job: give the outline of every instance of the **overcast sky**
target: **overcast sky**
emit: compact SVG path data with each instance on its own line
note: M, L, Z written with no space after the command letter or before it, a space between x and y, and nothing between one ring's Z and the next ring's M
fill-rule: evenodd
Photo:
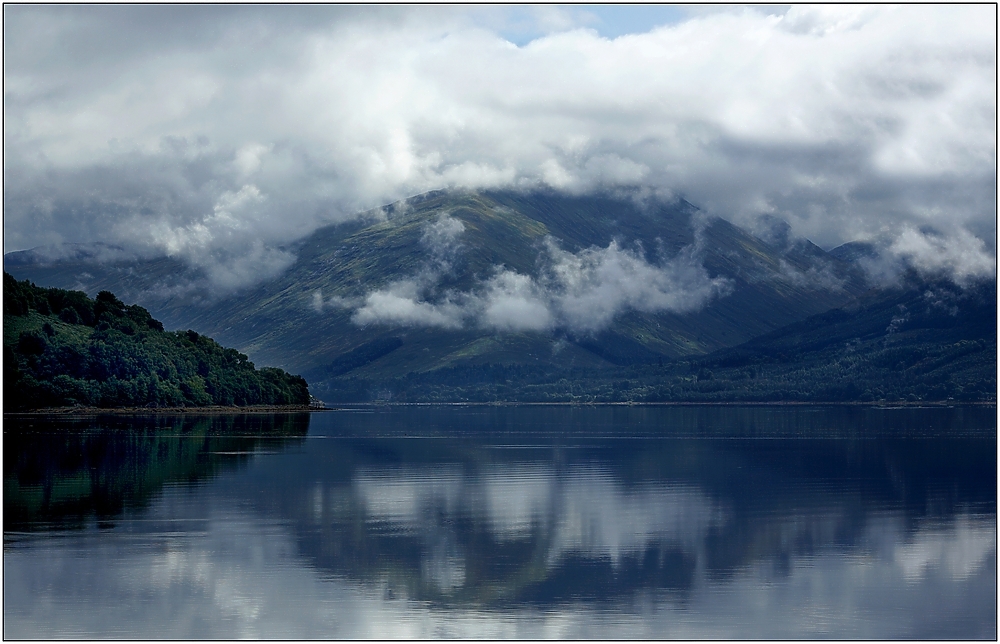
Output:
M921 261L978 267L995 263L996 153L996 7L989 5L751 8L599 7L107 6L6 6L4 10L4 252L54 243L104 241L264 275L281 270L290 259L278 246L359 211L427 190L449 187L549 186L577 193L633 184L667 195L681 195L703 209L749 227L763 213L787 219L794 232L828 248L853 239L884 238Z

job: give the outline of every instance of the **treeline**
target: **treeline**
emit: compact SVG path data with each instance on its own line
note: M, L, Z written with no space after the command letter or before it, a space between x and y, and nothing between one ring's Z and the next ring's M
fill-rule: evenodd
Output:
M224 405L308 405L309 393L305 379L276 368L256 369L246 356L193 331L169 332L140 305L126 305L113 294L103 290L93 300L83 292L38 287L26 280L19 282L5 271L3 291L4 317L4 411L78 405L109 408L120 407L170 407Z

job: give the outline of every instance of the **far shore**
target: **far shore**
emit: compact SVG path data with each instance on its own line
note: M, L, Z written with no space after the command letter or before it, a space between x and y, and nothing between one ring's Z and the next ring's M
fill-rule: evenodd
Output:
M180 414L223 415L294 413L333 411L360 408L385 407L485 407L544 406L567 407L730 407L842 406L882 408L905 408L971 406L996 406L996 401L870 401L866 402L848 401L785 401L671 402L536 402L502 401L475 402L469 401L447 402L408 402L372 401L352 403L338 403L323 407L300 405L272 406L263 405L249 406L102 408L76 406L72 407L47 408L14 412L4 412L4 416L99 415L176 415Z
M4 416L47 415L103 415L107 414L126 415L147 415L151 414L164 415L190 414L207 415L269 414L276 413L293 413L317 411L323 411L325 408L318 408L305 405L289 405L279 406L256 405L252 406L219 406L197 407L149 407L127 408L100 408L76 406L68 407L46 408L13 412L4 412Z
M549 406L592 407L604 406L647 407L676 406L726 406L730 407L763 406L848 406L882 408L913 407L996 406L996 401L958 401L947 401L749 401L699 401L621 402L599 401L542 402L497 401L421 402L403 402L381 401L350 403L337 403L324 409L333 410L341 408L355 408L405 406Z

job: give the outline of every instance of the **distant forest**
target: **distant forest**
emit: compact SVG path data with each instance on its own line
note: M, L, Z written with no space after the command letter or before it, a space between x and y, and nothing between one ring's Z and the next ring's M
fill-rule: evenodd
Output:
M277 368L256 369L246 356L193 331L169 332L140 305L126 305L110 292L102 290L94 300L82 292L38 287L29 281L18 281L5 271L3 289L4 331L4 411L79 405L108 408L125 407L184 407L189 406L308 405L310 398L306 380Z

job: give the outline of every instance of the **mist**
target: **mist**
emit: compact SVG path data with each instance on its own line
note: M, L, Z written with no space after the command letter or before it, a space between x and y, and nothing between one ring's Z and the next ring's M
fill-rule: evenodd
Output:
M561 249L557 240L547 236L537 258L538 272L534 277L494 264L491 275L466 292L441 288L441 281L453 271L453 262L462 251L461 237L465 224L445 214L424 228L421 240L425 257L417 273L355 298L337 297L325 300L320 290L312 294L312 308L319 313L332 308L352 310L351 321L358 326L427 327L454 330L468 328L499 332L539 332L566 331L576 334L592 334L610 326L616 317L628 311L686 313L698 311L717 297L727 296L732 290L732 281L723 277L710 278L702 263L698 239L669 259L656 263L647 262L640 244L629 250L613 239L606 248L593 246L574 253Z

